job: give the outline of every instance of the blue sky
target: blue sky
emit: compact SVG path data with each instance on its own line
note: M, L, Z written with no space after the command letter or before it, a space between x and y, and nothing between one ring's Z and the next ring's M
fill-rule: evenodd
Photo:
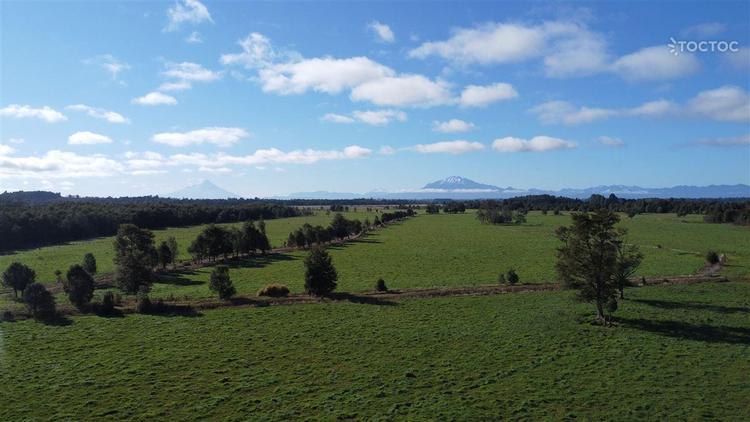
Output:
M750 183L750 5L746 2L467 3L437 2L394 3L220 2L181 0L177 2L2 2L0 101L0 191L42 189L82 195L127 195L164 194L207 178L242 196L266 196L317 190L348 192L413 189L453 174L500 186L553 189L611 184L657 186ZM679 43L676 55L669 51L670 37ZM702 51L683 43L704 41Z

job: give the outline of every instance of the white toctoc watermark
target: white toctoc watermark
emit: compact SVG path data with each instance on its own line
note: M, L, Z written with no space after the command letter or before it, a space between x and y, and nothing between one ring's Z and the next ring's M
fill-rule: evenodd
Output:
M671 54L677 56L681 53L694 53L699 52L703 53L712 52L718 52L722 53L739 51L739 42L735 41L715 40L689 41L677 40L673 37L670 37L670 41L667 45Z

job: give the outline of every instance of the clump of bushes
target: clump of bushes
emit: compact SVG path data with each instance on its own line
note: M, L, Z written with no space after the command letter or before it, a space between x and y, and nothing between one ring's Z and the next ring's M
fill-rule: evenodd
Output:
M14 320L14 318L12 312L9 310L5 310L2 315L2 321L7 322L13 322Z
M500 273L498 277L498 283L501 284L505 284L507 281L504 273Z
M106 315L110 315L114 313L115 309L115 302L116 302L114 294L110 291L104 293L101 303L99 307L99 312Z
M146 314L152 311L152 304L148 295L144 290L138 293L136 301L136 312L142 314Z
M375 287L378 292L387 292L388 290L388 288L385 282L382 278L379 278L376 283L376 285Z
M708 252L706 256L706 260L709 264L714 265L718 264L720 262L720 258L717 252L712 250Z
M23 300L26 305L28 310L36 320L47 320L53 318L56 313L56 307L53 295L41 284L36 282L28 285L23 292Z
M284 285L273 283L275 284L270 284L260 289L257 293L258 296L279 297L285 297L289 295L290 291L288 287Z

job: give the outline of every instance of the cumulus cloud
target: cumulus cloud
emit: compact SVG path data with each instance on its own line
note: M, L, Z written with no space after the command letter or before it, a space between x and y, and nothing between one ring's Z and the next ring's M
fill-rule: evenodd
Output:
M529 140L513 137L507 137L496 139L492 145L493 149L500 152L541 152L564 149L572 149L577 146L575 143L552 137L546 136L536 136Z
M197 0L178 0L175 4L167 10L168 23L164 30L167 31L174 31L180 28L183 23L198 24L205 22L214 22L206 6Z
M222 77L222 73L210 70L205 68L199 64L190 62L183 62L179 63L166 63L166 68L162 73L162 75L168 78L173 78L179 81L208 82L217 80Z
M42 108L37 108L27 105L22 105L12 104L1 109L0 110L0 116L15 118L34 118L42 120L49 123L53 123L67 120L67 117L61 113L47 106L43 106Z
M411 74L407 74L391 77L385 77L368 81L357 86L351 91L350 98L354 101L367 101L377 105L385 106L416 107L427 107L451 103L452 99L449 88L447 83L439 80L435 81L421 75Z
M529 110L536 115L543 124L558 124L575 125L589 123L610 118L616 116L638 116L657 117L679 112L679 106L671 101L661 99L655 101L647 102L637 107L621 109L589 107L585 106L578 107L566 101L551 101L543 103Z
M13 177L26 179L31 178L66 178L111 176L123 170L122 164L103 155L80 155L75 153L56 150L52 150L40 156L31 156L21 157L0 155L0 177Z
M221 55L221 62L226 65L241 65L248 69L257 70L257 79L263 91L283 95L302 94L311 91L335 95L349 90L352 101L364 101L383 106L401 106L426 107L450 103L452 100L448 84L444 81L434 80L418 74L399 74L389 67L363 56L344 58L325 57L305 58L294 52L280 52L275 49L268 38L258 33L251 33L248 37L238 42L243 52Z
M112 139L104 135L103 135L88 131L80 131L76 132L69 136L68 141L68 145L89 145L102 144L113 143Z
M80 104L66 106L66 109L71 110L84 112L91 117L99 119L103 119L111 123L117 123L119 124L130 123L130 120L126 118L119 113L101 108L92 107L87 105Z
M337 123L343 123L345 124L359 122L375 126L383 126L387 125L393 121L405 122L407 120L407 116L405 112L399 110L387 109L379 110L355 111L350 114L352 115L345 115L330 113L323 116L321 120Z
M579 76L602 70L607 64L606 44L603 36L589 30L579 23L567 22L546 22L538 25L529 25L517 23L490 23L470 28L458 28L446 41L426 42L409 52L410 57L423 59L432 56L440 57L450 62L463 66L473 64L485 65L515 63L542 58L547 75L554 77Z
M192 145L211 144L221 147L229 147L241 140L250 136L248 132L241 128L231 127L208 127L186 132L174 132L158 133L152 136L152 141L176 147L183 147Z
M119 60L110 54L105 54L82 60L84 64L97 66L103 69L109 73L113 81L119 81L118 76L122 71L130 69L130 65Z
M373 21L368 24L368 28L375 33L379 41L387 43L391 43L395 41L395 36L393 32L389 26L385 24L381 23L377 21Z
M16 150L12 147L8 145L0 144L0 156L6 156L11 154L15 152Z
M723 60L733 67L740 71L750 71L750 47L742 47L736 52L729 52L722 55Z
M715 89L701 92L687 103L687 109L689 113L719 121L730 122L750 122L750 94L741 87L728 85Z
M475 124L458 119L451 119L447 121L433 121L433 131L444 133L455 133L466 132L471 130L475 128Z
M484 149L484 145L478 142L474 142L463 140L456 140L452 141L445 141L428 144L420 144L407 148L410 150L420 153L444 153L456 155L470 152L479 151Z
M601 136L597 138L597 142L605 146L618 148L624 146L624 143L621 139L607 136Z
M682 53L678 55L671 54L667 47L662 45L644 48L636 52L621 57L612 64L612 70L623 78L630 80L660 80L673 79L689 75L694 73L699 69L700 65L695 56L689 53Z
M379 151L380 154L383 155L392 155L396 153L398 151L394 148L386 145L387 146L382 146Z
M463 89L458 102L462 107L483 107L495 102L516 98L519 95L512 85L505 83L496 83L495 84L484 86L470 85Z
M162 93L154 91L147 94L141 97L134 98L131 102L135 104L147 106L166 105L173 105L177 104L177 100L173 97Z

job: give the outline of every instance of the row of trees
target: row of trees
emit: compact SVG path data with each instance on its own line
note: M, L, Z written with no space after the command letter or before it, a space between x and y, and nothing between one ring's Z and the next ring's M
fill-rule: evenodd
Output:
M189 202L122 203L101 201L95 202L58 202L39 205L30 205L26 203L0 200L0 252L102 236L114 235L121 224L133 224L143 228L156 229L170 227L278 218L302 215L303 211L298 208L275 204L257 203L246 203L219 205L211 203Z
M363 224L359 219L349 220L340 213L336 213L328 227L324 227L319 225L313 226L307 223L289 234L286 245L292 247L310 247L314 245L321 245L326 244L334 240L342 240L349 236L354 236L372 227L368 218ZM376 215L375 220L375 224L380 224L380 220Z
M198 235L187 249L195 261L205 259L214 260L220 256L226 258L232 255L236 256L258 252L265 253L271 249L270 243L266 234L265 222L261 220L256 224L251 221L245 222L241 228L232 227L227 229L216 225L209 225Z

